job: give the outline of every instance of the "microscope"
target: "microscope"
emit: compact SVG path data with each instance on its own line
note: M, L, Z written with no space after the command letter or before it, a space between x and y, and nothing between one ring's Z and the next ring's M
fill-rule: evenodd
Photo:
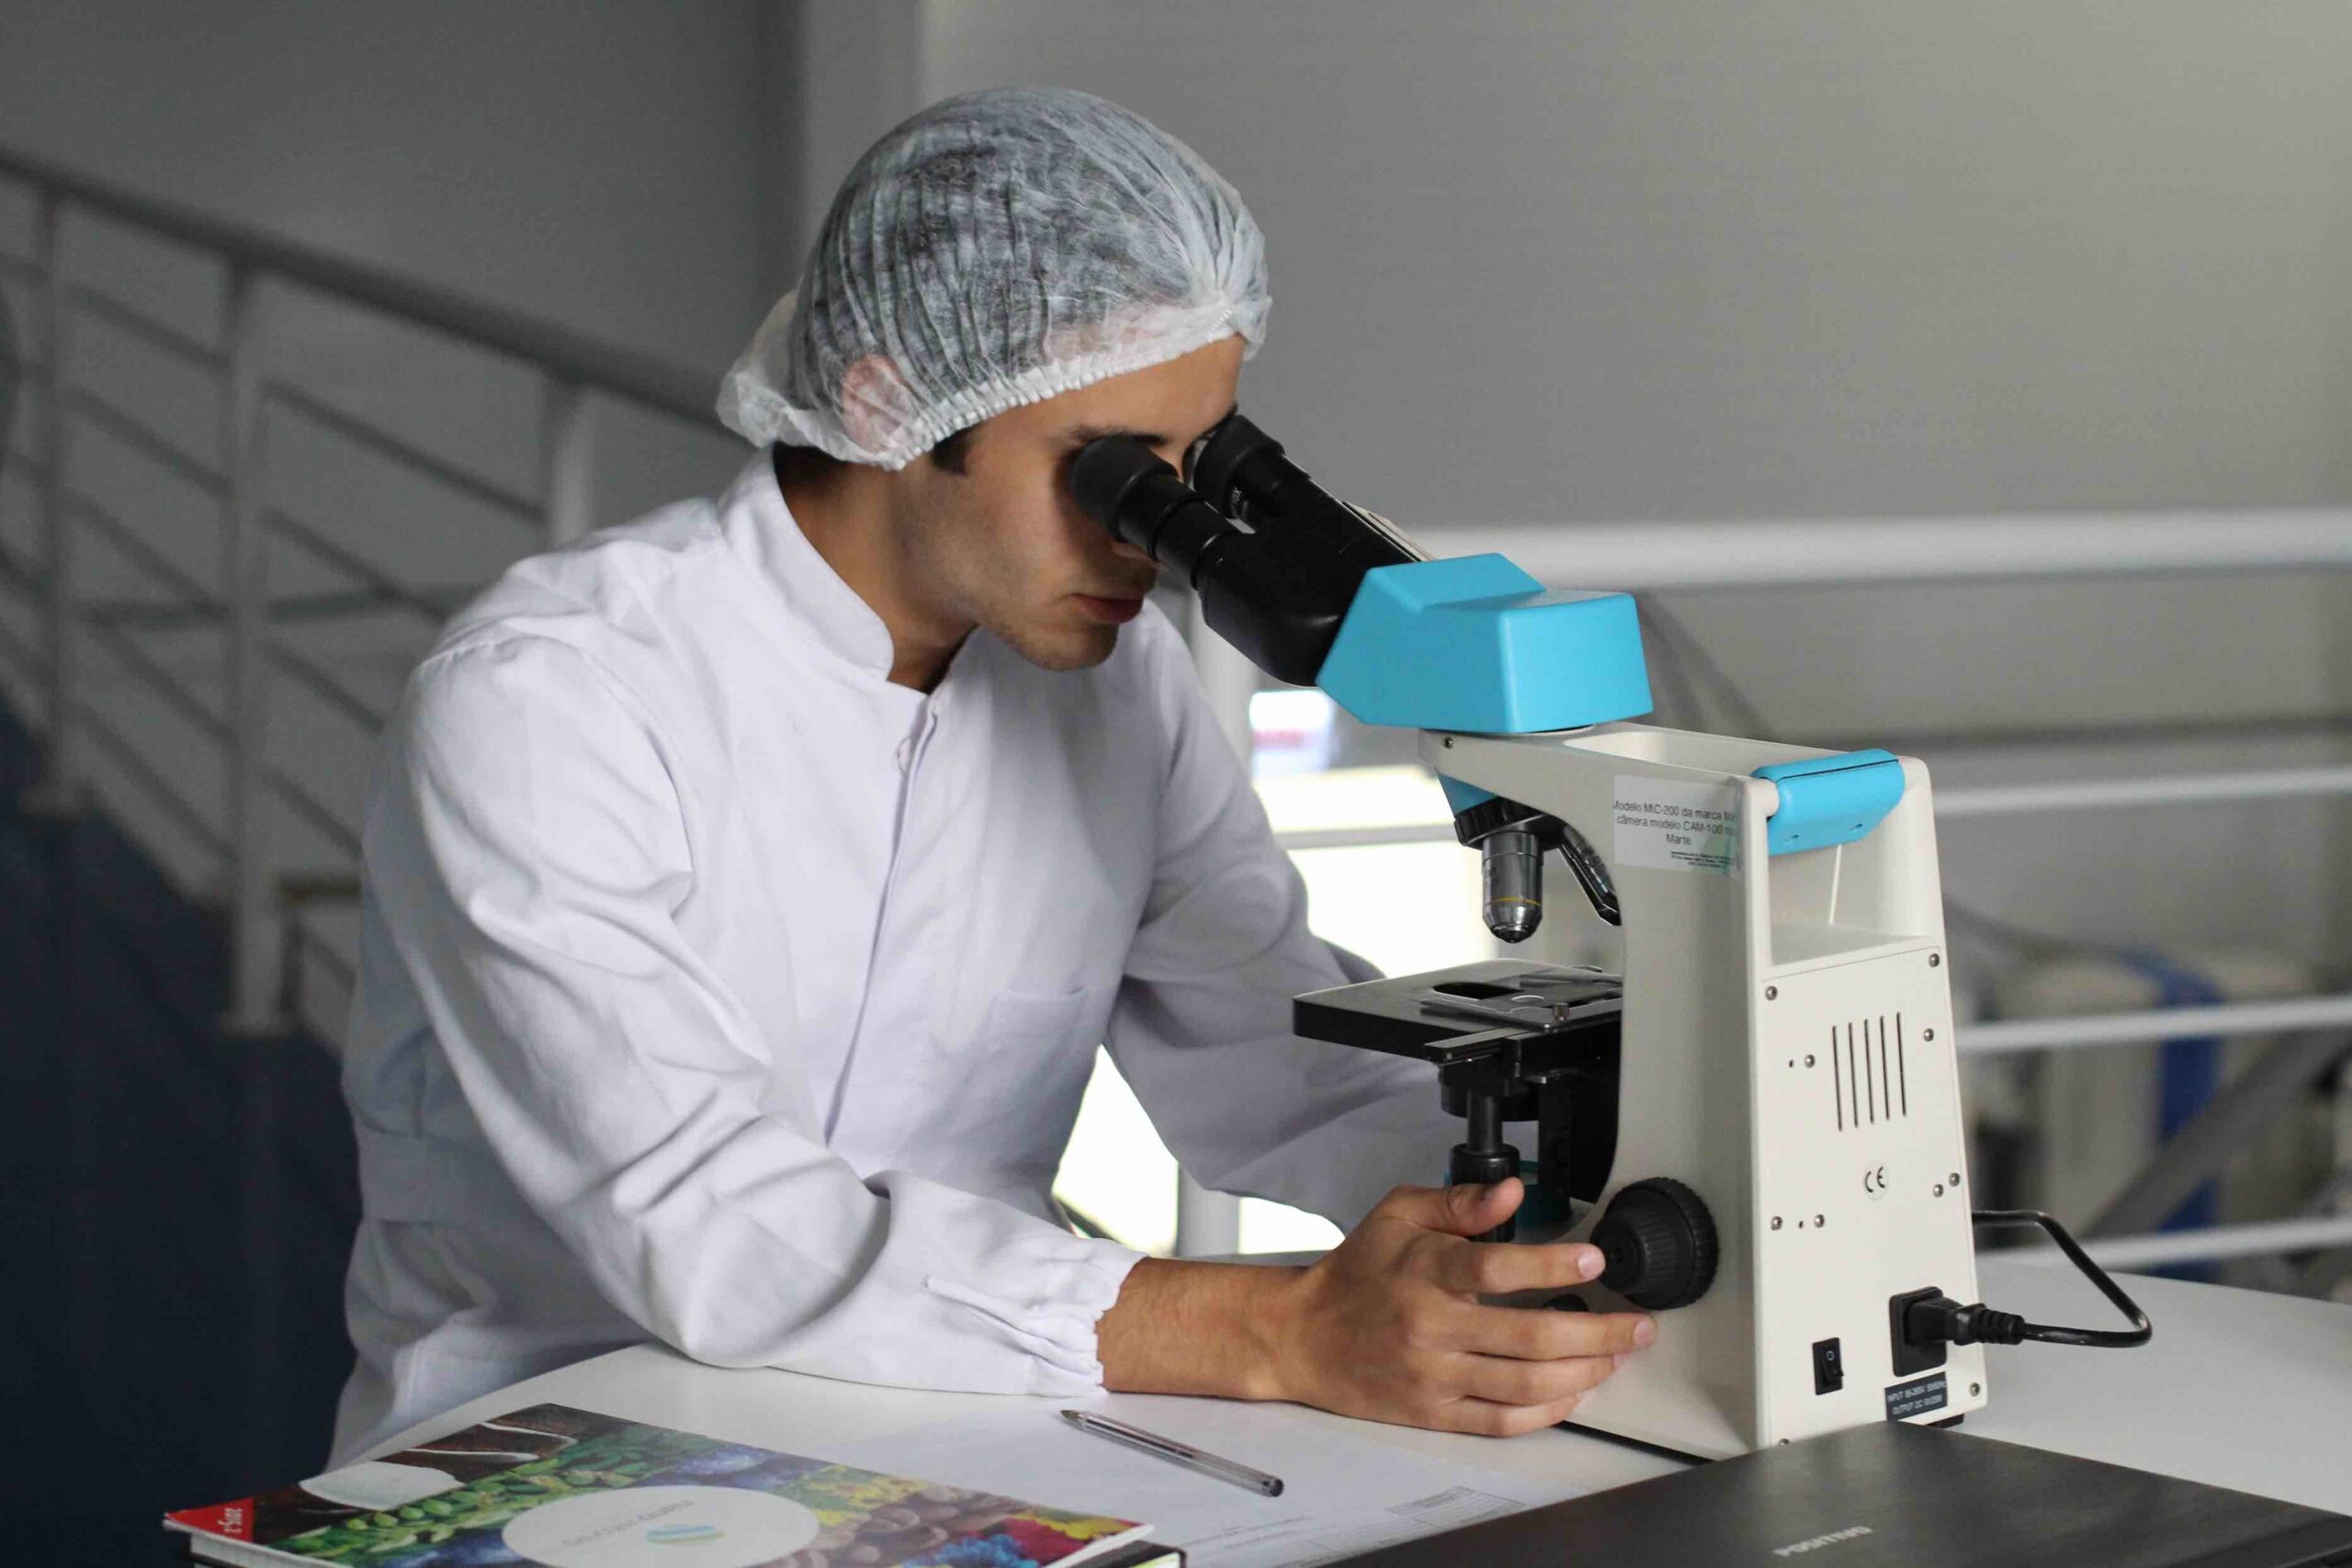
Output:
M1948 1425L1987 1403L1983 1342L2144 1343L2148 1320L2046 1215L1971 1212L1928 775L1921 763L1878 750L1842 753L1631 723L1652 707L1634 601L1623 593L1550 591L1499 554L1430 560L1387 521L1332 496L1238 412L1193 445L1181 475L1131 437L1104 437L1077 455L1069 480L1084 512L1191 584L1208 626L1278 680L1319 687L1359 721L1420 730L1420 756L1441 779L1461 842L1482 855L1485 923L1505 943L1523 942L1543 922L1545 858L1556 852L1621 961L1613 970L1498 960L1317 991L1294 999L1294 1029L1301 1037L1422 1059L1466 1134L1449 1156L1452 1182L1524 1178L1530 1196L1516 1222L1485 1240L1589 1240L1608 1260L1599 1280L1541 1303L1567 1312L1641 1309L1659 1314L1658 1337L1578 1405L1574 1425L1702 1458L1722 1458L1878 1420ZM2040 1224L2135 1325L2131 1332L2045 1328L1976 1303L1974 1224Z

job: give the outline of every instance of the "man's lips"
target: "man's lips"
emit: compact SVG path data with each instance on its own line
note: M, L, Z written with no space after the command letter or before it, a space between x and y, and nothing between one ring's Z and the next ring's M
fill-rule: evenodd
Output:
M1084 612L1091 618L1103 624L1114 625L1125 624L1139 614L1144 603L1143 595L1109 597L1085 594L1073 595Z

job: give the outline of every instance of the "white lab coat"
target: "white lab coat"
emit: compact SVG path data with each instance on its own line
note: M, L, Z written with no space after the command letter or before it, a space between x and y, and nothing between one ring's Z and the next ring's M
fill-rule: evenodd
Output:
M345 1089L356 1123L365 1210L346 1281L347 1318L359 1359L338 1414L335 1461L460 1402L603 1349L655 1337L701 1360L905 1385L1068 1395L1100 1385L1094 1326L1138 1255L1057 1224L1048 1193L1099 1042L1104 1042L1185 1169L1215 1188L1279 1199L1351 1224L1394 1183L1430 1179L1455 1136L1427 1066L1289 1036L1289 997L1363 976L1306 931L1304 897L1165 617L1148 608L1096 670L1049 673L976 632L930 695L890 683L888 628L800 536L763 455L718 500L679 504L517 566L458 617L413 677L387 736L365 820L365 929Z

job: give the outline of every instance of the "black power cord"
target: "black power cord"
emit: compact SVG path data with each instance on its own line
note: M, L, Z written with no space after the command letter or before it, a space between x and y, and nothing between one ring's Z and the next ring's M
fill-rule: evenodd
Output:
M2130 1330L2099 1330L2031 1324L2019 1314L1997 1311L1981 1303L1965 1305L1941 1294L1913 1302L1902 1309L1903 1337L1912 1345L1986 1343L2010 1345L2028 1341L2092 1348L2132 1348L2149 1343L2154 1330L2146 1314L2082 1248L2053 1216L2033 1210L1973 1211L1972 1218L1976 1225L2037 1225L2046 1232L2068 1258L2135 1326Z

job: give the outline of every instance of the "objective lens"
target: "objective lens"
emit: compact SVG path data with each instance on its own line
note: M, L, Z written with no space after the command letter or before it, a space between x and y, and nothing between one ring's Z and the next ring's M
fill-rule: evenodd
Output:
M1532 935L1541 924L1543 890L1542 845L1534 833L1519 829L1502 829L1487 835L1481 842L1485 898L1484 918L1488 930L1501 942L1516 943Z

